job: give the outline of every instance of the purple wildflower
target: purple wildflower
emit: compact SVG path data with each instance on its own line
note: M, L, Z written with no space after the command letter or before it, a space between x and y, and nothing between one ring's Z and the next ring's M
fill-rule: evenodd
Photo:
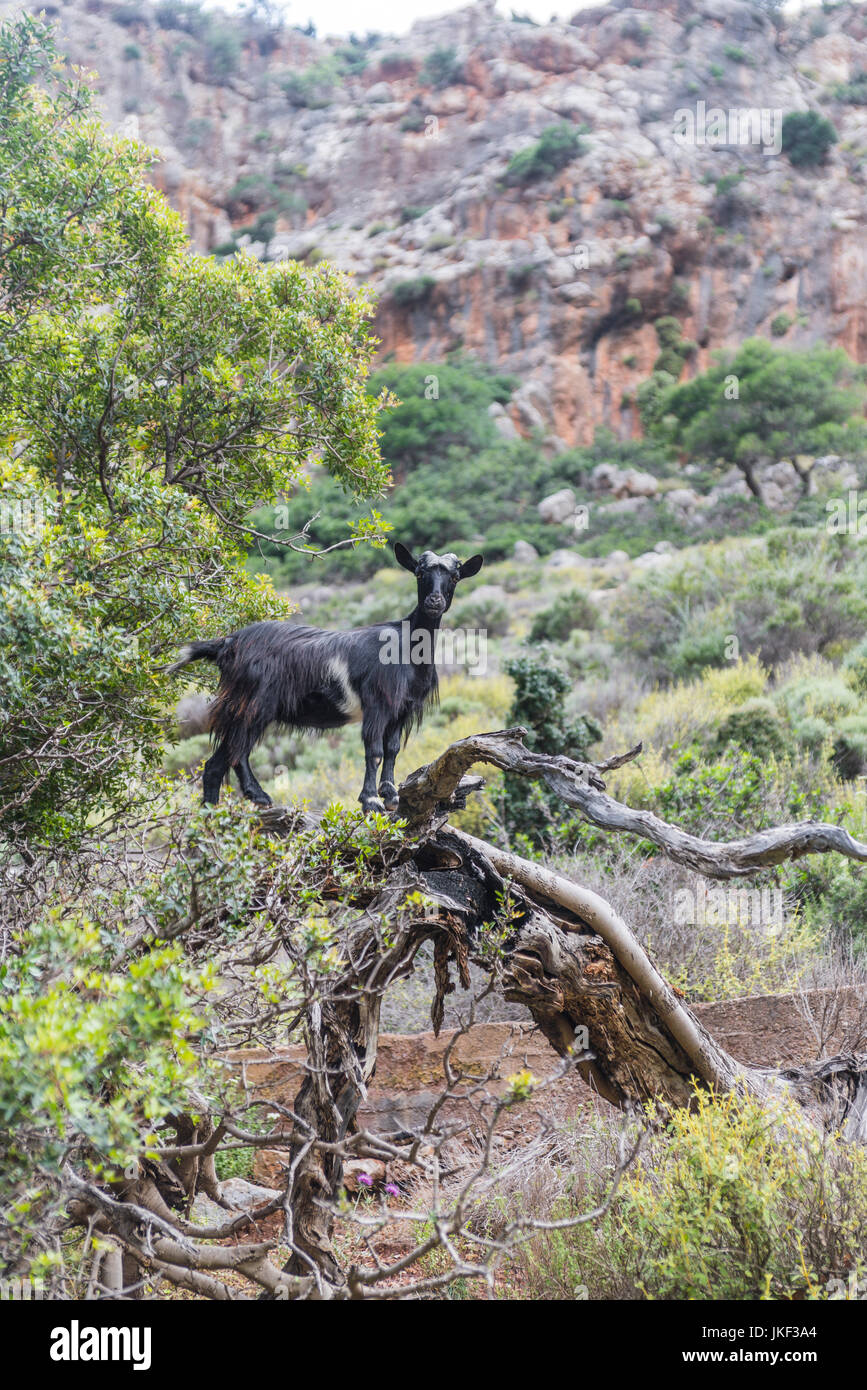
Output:
M358 1183L367 1187L373 1187L373 1180L368 1173L359 1173L357 1177Z
M385 1192L389 1195L395 1197L400 1196L400 1189L393 1183L387 1183L385 1186Z

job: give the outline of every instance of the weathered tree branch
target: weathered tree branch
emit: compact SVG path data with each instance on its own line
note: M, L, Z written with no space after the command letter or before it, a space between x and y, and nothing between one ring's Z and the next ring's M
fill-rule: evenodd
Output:
M401 785L398 812L415 832L445 815L466 771L480 762L543 781L566 804L574 807L592 824L603 830L640 836L657 846L667 857L712 878L737 878L812 853L837 853L867 863L867 844L856 840L840 826L811 821L765 830L739 840L717 843L693 836L646 811L630 808L606 794L599 772L621 765L637 755L642 746L600 765L581 763L563 756L538 755L525 748L522 740L527 730L518 728L471 736L453 744L434 762L416 771Z
M144 1270L204 1297L222 1300L247 1297L221 1271L244 1277L261 1298L391 1297L387 1281L437 1245L449 1252L454 1268L412 1284L416 1294L431 1292L460 1269L469 1277L488 1277L489 1261L463 1263L454 1241L467 1217L460 1203L412 1253L370 1272L343 1269L332 1239L347 1156L400 1151L357 1127L358 1112L375 1071L381 997L393 981L409 971L424 940L434 941L436 995L432 1010L435 1026L441 1022L453 964L466 985L468 959L486 963L486 928L493 928L500 948L499 980L507 998L524 1004L555 1052L602 1096L627 1112L653 1100L663 1111L694 1104L696 1086L751 1094L770 1109L791 1098L818 1128L867 1142L867 1057L840 1055L808 1066L762 1067L742 1065L715 1042L611 905L584 885L447 825L448 816L484 783L468 769L481 762L545 781L560 799L602 830L641 835L671 858L716 878L737 877L809 852L838 852L865 861L867 848L838 827L805 822L722 845L699 839L607 796L601 774L637 756L640 746L598 765L535 754L523 747L524 730L515 729L463 739L402 784L399 811L410 829L378 861L376 889L341 928L341 972L314 985L300 1012L307 1049L307 1069L291 1109L275 1104L284 1126L277 1133L246 1134L229 1115L209 1117L205 1099L195 1096L195 1116L168 1116L177 1137L112 1192L69 1174L74 1218L113 1237L124 1257L121 1286L137 1285ZM233 1215L220 1227L196 1228L185 1217L195 1191L222 1200L213 1158L222 1141L232 1139L277 1144L286 1151L285 1192L255 1212ZM258 1219L282 1208L285 1218L283 1240L292 1253L281 1270L269 1260L273 1239L220 1247L213 1241L237 1236ZM419 1164L422 1145L432 1141L437 1155L447 1136L439 1099L400 1160ZM268 832L281 838L311 831L311 819L275 807L262 818ZM445 1096L454 1095L456 1077L447 1062ZM408 913L406 903L421 904L424 916ZM109 1288L119 1282L106 1265ZM483 1168L490 1160L490 1130Z
M744 1076L745 1070L717 1045L689 1009L681 1003L672 988L656 968L630 929L605 900L593 891L526 859L496 848L470 835L456 831L456 835L479 854L484 854L503 877L519 883L538 901L554 903L576 914L591 932L597 932L655 1013L660 1023L683 1051L700 1079L722 1091L730 1090Z

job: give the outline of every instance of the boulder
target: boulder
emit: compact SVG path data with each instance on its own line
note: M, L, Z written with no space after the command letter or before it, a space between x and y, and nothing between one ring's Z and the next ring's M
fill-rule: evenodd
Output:
M517 540L514 545L513 553L515 561L520 564L532 564L539 560L539 553L533 545L523 540Z
M604 560L605 567L616 568L620 568L627 566L631 563L629 554L625 550L617 549L608 554Z
M542 521L552 524L561 524L565 522L574 514L576 506L575 494L570 487L549 495L538 504L538 512Z
M597 504L597 513L604 516L619 515L630 515L647 509L648 499L644 497L630 497L618 497L615 501Z
M516 394L513 399L515 408L523 425L530 430L544 430L546 422L540 410L527 397Z
M280 1196L280 1190L275 1188L263 1186L239 1177L226 1179L221 1185L221 1194L224 1200L232 1207L247 1210L260 1206Z
M691 513L700 505L701 499L698 493L689 488L677 488L665 493L665 503L673 511L684 513Z
M538 86L545 80L542 75L523 64L505 59L498 59L491 63L489 70L489 77L494 93L498 95L525 90Z
M231 1219L231 1214L203 1193L198 1193L193 1201L190 1214L192 1222L196 1225L206 1227L219 1227L225 1224L227 1220Z
M590 475L590 486L597 491L614 491L622 472L615 464L603 462L595 466Z
M630 497L648 497L655 496L659 490L658 480L651 474L634 469L628 469L623 472L619 481L618 491Z
M591 567L591 562L576 552L562 548L552 551L545 561L546 568L553 570L574 569L587 569Z
M344 1162L343 1173L344 1186L347 1192L356 1193L368 1190L376 1184L384 1182L386 1177L386 1166L383 1161L372 1159L351 1159Z
M462 113L467 109L468 101L467 93L461 87L453 86L440 91L434 91L426 99L426 104L430 111L439 116L445 116Z
M790 500L786 493L775 481L768 481L762 485L762 495L764 503L770 510L775 511L787 510Z
M559 294L569 302L573 304L586 304L595 297L593 289L586 281L576 280L569 283L561 284L558 288Z
M213 698L199 691L185 696L178 703L175 710L180 738L187 739L210 731L209 720Z
M642 554L636 557L633 562L635 567L641 569L649 569L658 567L670 563L672 558L670 553L653 550Z
M488 408L488 413L499 436L505 440L513 440L520 437L519 431L511 418L500 403L494 402Z
M575 84L569 84L564 87L558 86L547 91L541 97L541 104L564 118L576 118L596 123L600 117L600 109L605 102L604 95L597 90Z
M591 47L568 34L547 28L521 26L520 31L516 25L511 38L511 58L544 73L571 74L583 66L595 66L596 54Z

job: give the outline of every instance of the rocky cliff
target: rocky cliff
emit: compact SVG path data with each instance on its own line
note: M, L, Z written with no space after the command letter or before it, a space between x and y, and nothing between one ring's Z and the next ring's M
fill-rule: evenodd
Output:
M636 430L633 388L650 373L661 351L654 320L671 315L681 323L684 373L704 366L711 351L758 332L798 346L824 338L867 360L867 247L863 228L867 163L867 11L845 4L780 24L758 6L727 0L699 3L660 0L580 10L569 23L542 25L502 18L486 0L443 18L416 23L406 37L323 41L265 17L229 18L188 5L72 0L65 5L33 5L57 21L69 59L93 71L106 121L158 148L154 179L183 214L197 248L227 254L240 245L261 256L330 260L379 292L377 327L384 357L435 361L460 350L518 375L522 383L502 430L542 430L552 442L588 442L599 423L627 436ZM778 149L781 115L809 108L829 117L839 137L823 167L799 169ZM561 168L510 163L554 126L570 130Z

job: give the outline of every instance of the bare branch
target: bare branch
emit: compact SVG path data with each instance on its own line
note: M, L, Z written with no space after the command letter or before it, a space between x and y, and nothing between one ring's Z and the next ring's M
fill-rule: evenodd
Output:
M537 754L526 749L522 741L527 730L517 728L472 736L451 745L435 762L415 771L401 786L398 813L416 830L447 810L466 770L483 762L542 781L565 803L576 808L592 824L603 830L640 836L657 846L666 856L709 877L723 879L746 876L766 868L813 853L837 853L860 862L867 862L867 846L840 826L811 821L761 831L740 840L718 843L701 839L661 820L651 812L630 808L607 795L598 771L611 769L636 756L637 749L598 765L578 762L566 757Z

